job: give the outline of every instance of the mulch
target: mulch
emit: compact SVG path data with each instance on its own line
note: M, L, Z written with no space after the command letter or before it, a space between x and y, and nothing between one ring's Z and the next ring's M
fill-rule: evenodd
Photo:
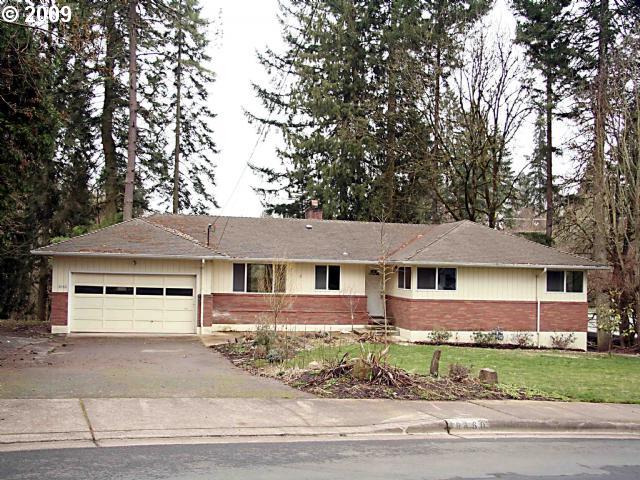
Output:
M353 373L354 359L343 358L338 364L326 365L316 369L279 368L275 365L265 365L265 361L256 362L254 349L250 342L219 345L212 347L225 356L235 365L253 374L277 379L290 386L317 396L326 398L363 399L436 400L510 399L549 400L554 399L538 393L516 388L504 388L504 386L484 384L472 377L457 378L428 376L411 373L385 363L374 365L374 374L365 379L358 378Z

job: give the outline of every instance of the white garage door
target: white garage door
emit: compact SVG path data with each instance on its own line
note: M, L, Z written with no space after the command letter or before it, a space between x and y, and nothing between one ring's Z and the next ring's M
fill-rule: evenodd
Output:
M195 276L169 275L129 275L72 273L70 316L70 327L72 332L154 333L196 333L196 311Z

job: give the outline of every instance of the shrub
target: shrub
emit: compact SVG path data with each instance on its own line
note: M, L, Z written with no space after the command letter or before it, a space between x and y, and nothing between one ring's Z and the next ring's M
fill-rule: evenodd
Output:
M451 380L459 382L465 380L469 377L469 369L461 364L454 363L449 365L449 375L448 375Z
M497 328L492 331L488 332L484 332L480 331L473 332L472 337L475 344L483 346L494 345L498 343L504 339L504 334L500 328Z
M283 358L283 357L279 350L275 349L271 349L267 354L266 356L266 360L270 363L278 363L282 362Z
M255 346L261 346L265 347L267 353L276 339L276 333L272 327L268 322L261 318L258 323L256 329L256 334L254 342Z
M520 347L527 347L533 345L533 335L528 332L514 332L511 338L511 343Z
M437 344L447 343L451 337L451 332L443 328L436 328L428 334L430 342Z
M563 334L557 333L559 334L552 334L550 338L551 338L551 342L552 348L556 349L560 349L562 350L567 349L574 343L576 339L576 335L573 333L569 333Z

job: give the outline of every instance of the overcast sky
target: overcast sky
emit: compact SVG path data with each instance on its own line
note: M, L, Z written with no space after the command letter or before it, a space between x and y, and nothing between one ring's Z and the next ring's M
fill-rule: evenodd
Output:
M251 87L251 82L265 83L265 73L257 61L255 51L264 49L268 45L276 49L282 46L280 26L277 20L277 0L209 0L204 3L204 16L210 19L220 16L222 34L216 45L212 45L210 52L217 78L211 92L210 100L213 111L217 113L214 123L215 140L220 150L217 160L215 196L221 208L213 214L259 216L262 211L260 200L251 187L260 184L259 180L247 165L247 161L258 137L256 126L248 123L243 110L260 111L260 105ZM514 170L518 171L526 163L524 159L532 150L532 124L524 125L512 147L514 158ZM278 166L279 162L275 150L278 139L276 131L272 131L266 141L259 144L252 161L259 165ZM504 31L514 32L515 20L502 0L498 0L496 7L490 16L492 27ZM562 163L557 161L555 170L564 170Z

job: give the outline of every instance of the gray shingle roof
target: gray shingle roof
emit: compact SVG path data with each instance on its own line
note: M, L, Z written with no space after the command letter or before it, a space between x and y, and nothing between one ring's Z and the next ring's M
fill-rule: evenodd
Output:
M155 215L125 222L59 243L37 249L33 253L45 255L94 254L146 255L172 257L260 259L268 260L281 259L308 261L375 263L385 251L390 261L399 263L465 265L503 265L529 267L547 266L596 268L602 266L588 259L554 249L468 221L435 225L413 224L388 224L325 220L172 215ZM209 246L207 244L207 227L212 224Z
M141 219L133 219L86 234L34 250L32 253L47 255L58 255L87 254L147 256L178 257L190 257L197 258L214 256L215 252L189 238L180 232L175 232Z

